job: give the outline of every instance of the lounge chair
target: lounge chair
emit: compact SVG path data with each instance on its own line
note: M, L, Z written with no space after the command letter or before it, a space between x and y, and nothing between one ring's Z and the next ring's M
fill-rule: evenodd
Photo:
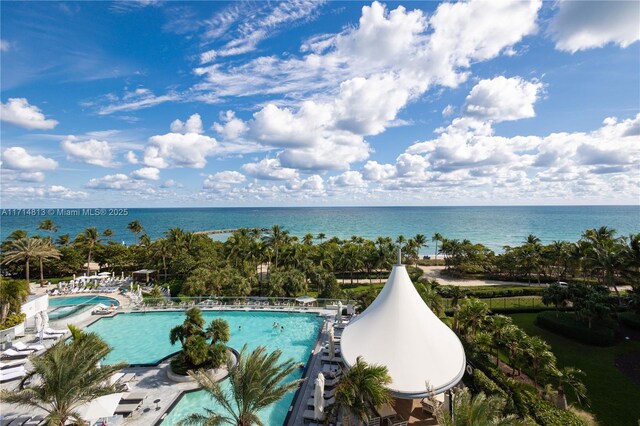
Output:
M125 384L131 381L135 378L136 374L134 373L125 373L124 375L117 380L117 384L121 384L119 385Z
M335 396L332 397L324 400L325 407L328 407L334 404L335 402ZM314 407L314 400L313 396L308 399L307 404L308 407Z
M379 417L374 417L376 418L372 418L367 422L367 426L381 426L381 418Z
M4 382L13 380L24 377L27 373L23 366L6 370L0 370L0 382Z
M38 416L33 417L25 423L24 422L23 426L37 426L44 422L45 417L41 415L36 415Z
M0 371L1 371L19 366L26 364L28 360L28 358L24 357L23 358L7 361L4 362L0 361Z
M327 355L325 355L321 357L321 362L324 363L338 364L342 364L343 362L342 358L338 356L335 356L331 358Z
M118 415L122 415L123 417L127 417L129 416L141 406L142 402L143 401L138 401L140 402L127 403L123 403L121 402L117 407L114 413L114 414Z
M56 334L44 333L43 331L42 337L43 339L48 340L56 340L62 337L64 335L60 334Z
M36 344L26 345L25 343L21 342L15 342L12 346L12 348L18 351L27 351L27 350L35 352L37 351L44 350L45 346L40 344Z
M21 426L26 422L30 420L31 420L32 416L30 415L22 415L5 425L10 426Z
M32 354L32 351L18 351L14 349L10 348L0 353L1 358L8 359L12 359L25 358Z
M68 330L56 330L49 327L48 327L44 329L44 333L47 334L58 334L63 335L68 333L70 331Z
M133 392L131 393L127 393L123 394L122 399L121 397L120 403L130 403L141 402L146 398L147 394L142 392Z
M323 421L325 417L324 412L322 415L319 419L316 419L315 416L314 410L305 410L304 415L303 413L303 418L309 420L318 420Z

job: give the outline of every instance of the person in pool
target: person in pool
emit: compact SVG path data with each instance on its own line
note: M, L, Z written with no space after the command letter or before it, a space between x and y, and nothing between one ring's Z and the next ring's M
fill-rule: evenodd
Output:
M279 327L279 323L278 322L274 322L272 327L275 328Z

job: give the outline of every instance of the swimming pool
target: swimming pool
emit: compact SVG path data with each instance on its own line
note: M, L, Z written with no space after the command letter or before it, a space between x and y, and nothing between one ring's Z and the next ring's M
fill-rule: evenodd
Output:
M238 350L246 343L250 351L261 345L266 347L269 352L280 348L282 352L281 360L292 359L306 364L324 319L314 314L254 311L203 311L203 316L208 323L215 318L223 318L230 324L231 338L228 345ZM98 333L113 349L105 361L109 363L124 361L130 364L148 364L157 363L167 356L179 350L179 344L172 346L169 341L169 330L184 320L184 312L122 313L110 318L103 318L89 326L88 330ZM172 425L191 412L202 412L204 407L214 410L218 408L205 391L198 391L185 394L164 420L163 424ZM295 393L289 393L282 400L262 411L259 416L265 424L274 425L283 424ZM300 370L286 380L301 378L303 372ZM274 322L278 322L285 330L273 327Z
M61 319L88 309L98 304L102 304L109 307L112 303L118 307L119 303L116 299L104 296L96 295L84 295L80 296L49 297L49 306L55 308L48 312L49 319L53 321Z

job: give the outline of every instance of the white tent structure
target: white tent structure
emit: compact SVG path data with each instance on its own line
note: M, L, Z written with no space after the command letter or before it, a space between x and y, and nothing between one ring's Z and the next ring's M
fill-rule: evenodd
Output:
M466 359L463 347L456 334L431 311L421 298L414 286L404 265L399 262L393 269L384 287L378 296L368 308L348 324L341 336L341 351L343 359L347 366L354 365L360 355L368 363L386 366L392 381L388 388L395 398L416 399L445 392L456 385L463 377L466 365Z
M77 409L81 417L86 420L91 424L96 423L98 419L112 417L122 397L123 393L115 393L102 396L95 399L88 403L84 404Z

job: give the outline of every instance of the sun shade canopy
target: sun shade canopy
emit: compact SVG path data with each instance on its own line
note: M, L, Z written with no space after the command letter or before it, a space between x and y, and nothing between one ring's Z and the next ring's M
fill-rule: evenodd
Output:
M433 313L424 302L415 288L404 265L395 265L382 291L369 307L352 321L343 331L341 342L342 357L347 366L354 365L359 355L368 363L386 366L392 381L388 388L396 398L415 399L441 393L456 385L465 373L466 360L463 347L456 334Z

